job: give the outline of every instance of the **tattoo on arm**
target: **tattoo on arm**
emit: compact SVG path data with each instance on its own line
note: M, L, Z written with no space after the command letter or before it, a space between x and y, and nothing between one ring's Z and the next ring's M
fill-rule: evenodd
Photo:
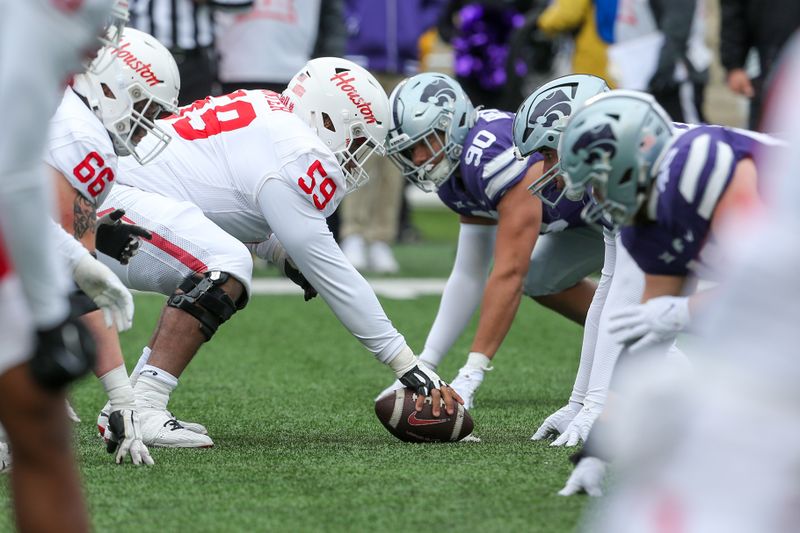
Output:
M88 233L95 234L96 212L96 207L81 195L77 194L73 203L73 235L80 240Z

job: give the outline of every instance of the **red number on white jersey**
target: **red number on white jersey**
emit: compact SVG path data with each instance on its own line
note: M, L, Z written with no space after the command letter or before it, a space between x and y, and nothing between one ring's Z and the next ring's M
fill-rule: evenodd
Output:
M233 131L247 126L255 120L256 114L254 107L249 101L236 99L246 95L245 91L241 90L219 97L231 99L230 103L208 107L211 102L210 99L198 101L180 111L180 117L173 122L173 127L180 137L190 141L207 138L224 132Z
M87 188L92 197L95 197L102 193L107 183L114 181L114 172L109 168L105 167L105 163L102 157L98 153L93 151L88 154L79 164L74 167L73 174L81 183L89 183Z
M315 160L310 166L307 171L307 175L310 180L309 182L303 177L298 178L298 184L305 193L311 195L315 206L319 210L323 210L333 197L336 191L336 183L329 177L327 177L327 173L319 160ZM320 177L324 179L320 182L318 187L314 175L318 173Z

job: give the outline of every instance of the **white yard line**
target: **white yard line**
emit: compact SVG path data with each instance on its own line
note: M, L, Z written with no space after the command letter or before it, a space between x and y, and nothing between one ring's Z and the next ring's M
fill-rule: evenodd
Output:
M425 295L441 295L447 279L431 278L405 278L381 279L377 278L368 280L374 291L379 296L395 299L412 299ZM282 278L257 278L252 281L252 293L257 295L284 294L301 294L300 288L290 281Z

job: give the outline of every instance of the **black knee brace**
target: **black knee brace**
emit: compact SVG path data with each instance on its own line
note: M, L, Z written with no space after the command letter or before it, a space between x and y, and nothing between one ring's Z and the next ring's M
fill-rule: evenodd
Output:
M207 341L214 335L220 325L226 321L239 309L243 308L247 300L242 297L243 302L238 305L219 287L230 278L229 274L218 271L201 274L194 274L186 278L179 288L182 293L172 295L167 301L168 306L183 310L197 319L200 323L200 328Z

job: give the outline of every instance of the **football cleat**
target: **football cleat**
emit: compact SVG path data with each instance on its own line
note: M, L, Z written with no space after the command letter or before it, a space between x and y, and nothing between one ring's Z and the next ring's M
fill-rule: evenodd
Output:
M381 392L375 399L375 402L387 395L395 391L404 387L398 378L393 383Z
M455 379L449 384L461 397L464 401L464 408L467 409L474 407L474 397L477 390L483 381L485 372L492 370L494 367L477 368L473 368L465 366L460 369Z
M110 402L107 402L99 414L97 420L97 426L100 437L105 438L105 432L108 425L108 421L111 410ZM208 435L207 427L199 423L189 422L178 420L178 423L186 429L195 433L203 435ZM171 417L175 418L174 414L168 411Z
M213 441L207 435L196 433L187 429L176 420L169 411L157 409L139 409L140 425L143 443L149 447L182 448L208 448L213 447Z
M68 400L64 403L66 403L66 412L68 417L72 422L77 424L81 422L81 420L71 405Z

